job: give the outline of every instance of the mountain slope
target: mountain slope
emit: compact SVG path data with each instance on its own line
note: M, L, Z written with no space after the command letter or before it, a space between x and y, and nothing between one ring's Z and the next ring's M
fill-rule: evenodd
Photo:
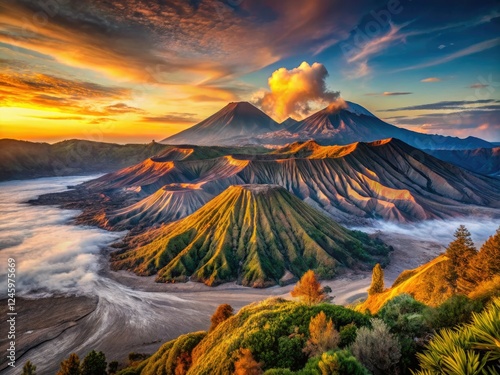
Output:
M0 139L0 181L14 179L21 179L51 176L62 176L113 171L137 163L162 151L169 146L153 142L149 144L131 144L125 145L77 140L70 140L52 144L21 141L6 139Z
M391 125L383 121L358 104L347 101L338 101L301 121L282 130L260 136L265 144L283 144L296 141L313 140L326 145L343 145L355 142L370 142L386 138L397 138L415 147L422 149L471 149L483 147L493 147L490 143L475 137L470 137L463 139L453 137L418 133Z
M167 144L185 144L208 145L226 145L251 143L249 139L260 134L277 130L282 127L267 115L249 103L245 102L238 102L236 103L231 103L210 117L194 126L179 133L165 139L161 142Z
M339 266L353 268L372 263L375 256L387 254L387 248L379 242L372 241L366 234L345 229L323 214L310 207L281 187L270 185L244 185L230 187L193 214L181 220L132 238L129 249L112 256L112 268L131 270L140 275L157 274L157 282L171 282L192 280L203 282L208 285L216 285L226 281L236 280L245 286L262 287L276 284L289 273L297 277L312 268L325 277L332 277Z
M466 150L426 150L424 151L442 160L456 165L474 172L487 175L498 176L500 177L500 147L493 148L485 148Z
M130 206L112 212L106 217L107 221L106 225L111 227L116 230L122 229L152 226L157 223L172 222L187 216L194 212L214 197L195 186L190 186L187 184L183 186L167 185L140 201Z
M321 146L313 142L299 143L262 155L239 155L238 159L232 156L203 160L154 162L150 160L132 167L105 176L84 185L89 189L100 191L111 189L134 189L150 195L166 185L174 183L197 185L199 191L215 196L231 185L256 184L273 184L282 186L310 205L324 210L337 220L350 221L360 218L379 218L402 222L470 215L474 214L498 217L500 213L500 180L478 175L437 159L398 140L390 140L368 143L357 143L345 146Z

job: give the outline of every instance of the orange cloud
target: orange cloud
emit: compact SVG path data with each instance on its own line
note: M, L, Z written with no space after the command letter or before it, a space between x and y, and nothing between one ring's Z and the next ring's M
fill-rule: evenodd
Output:
M304 61L299 67L289 70L285 68L280 68L274 72L268 81L270 92L263 92L255 101L262 109L268 113L273 115L276 120L281 121L291 116L298 118L303 117L309 114L311 110L310 103L323 104L327 104L335 100L339 97L339 93L330 91L326 87L325 80L329 73L323 64L317 63L310 65Z
M430 82L440 82L441 80L440 78L436 77L430 77L428 78L422 79L421 82L429 83Z

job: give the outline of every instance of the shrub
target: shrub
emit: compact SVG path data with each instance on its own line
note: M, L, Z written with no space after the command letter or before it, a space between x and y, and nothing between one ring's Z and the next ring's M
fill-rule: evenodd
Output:
M400 366L403 373L407 373L409 368L414 368L418 363L416 356L417 352L422 349L421 343L431 330L430 326L426 318L429 308L423 304L415 300L409 294L402 294L388 301L381 309L377 316L382 319L387 325L392 333L396 335L401 345L401 359Z
M365 327L359 328L356 339L351 348L353 354L363 365L375 375L396 373L397 365L401 357L401 352L400 345L397 338L391 333L385 323L379 319L372 319L372 329Z
M28 360L23 367L22 371L22 375L36 375L36 366L32 364L32 362Z
M369 373L365 367L352 355L350 351L346 350L340 351L323 353L319 362L318 366L321 372L321 375L369 375Z
M60 369L57 375L80 375L80 360L77 354L75 353L71 353L69 357L65 360L61 362L60 367Z
M226 320L234 314L234 311L232 307L228 304L221 304L221 306L220 304L213 315L212 314L211 321L211 326L209 330L209 331L213 331L219 324Z
M351 324L346 325L340 329L340 338L339 347L343 348L348 346L352 344L355 340L357 335L357 328L355 324L353 323L349 323Z
M448 299L436 308L430 311L429 318L433 328L437 329L444 328L451 328L457 325L471 321L473 311L474 312L480 312L483 306L481 302L472 300L465 296L461 295L455 295Z
M242 347L239 351L239 356L238 360L234 364L235 370L233 375L259 375L263 373L262 368L261 369L262 363L258 362L254 359L250 350Z
M429 343L425 352L417 354L420 364L421 370L414 375L442 374L451 375L464 375L495 374L499 372L500 352L500 298L495 298L487 309L480 313L472 313L472 322L456 330L445 328L435 335Z
M310 305L324 301L326 295L320 284L317 280L314 271L308 270L302 277L295 287L291 292L292 297L298 297L302 301L308 305Z
M335 329L331 319L327 320L325 313L322 310L320 313L311 319L309 326L309 338L303 351L308 354L310 357L318 355L329 350L334 349L337 347L340 340L339 332Z
M105 356L103 352L97 352L93 349L84 359L81 364L81 375L106 375L107 364Z

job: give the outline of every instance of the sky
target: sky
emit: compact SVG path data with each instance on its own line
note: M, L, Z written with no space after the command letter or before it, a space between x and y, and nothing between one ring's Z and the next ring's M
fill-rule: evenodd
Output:
M384 1L292 0L35 0L3 0L0 4L0 137L52 143L71 138L123 143L140 143L159 140L190 127L233 101L251 101L279 122L291 116L300 120L340 97L358 103L387 122L419 132L466 137L471 135L492 141L500 141L500 5L499 1L395 0Z

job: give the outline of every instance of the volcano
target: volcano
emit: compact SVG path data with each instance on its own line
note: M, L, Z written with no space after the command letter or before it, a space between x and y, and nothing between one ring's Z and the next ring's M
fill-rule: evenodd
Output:
M357 103L340 100L299 122L291 124L283 130L261 136L263 142L267 144L284 144L296 141L314 140L322 145L343 145L355 142L369 142L389 138L396 138L420 149L469 149L494 147L490 143L478 138L470 137L463 139L455 137L418 133L389 124L380 119Z
M371 142L388 138L397 138L419 149L426 149L461 150L494 147L489 142L473 137L463 139L455 137L419 133L398 127L385 122L360 105L355 103L340 99L325 108L300 121L289 118L280 124L276 122L266 114L248 102L241 102L231 103L199 124L163 140L162 143L173 145L183 145L187 144L211 146L216 145L228 146L261 145L276 147L299 141L313 140L322 145L344 145L356 142Z
M364 267L387 254L388 248L379 241L373 240L364 233L347 230L325 215L309 206L280 186L272 185L243 185L230 187L190 216L174 223L150 230L131 239L130 248L112 256L112 268L131 270L140 275L157 275L157 282L199 281L212 286L228 281L236 280L245 286L264 287L276 284L285 278L298 277L311 268L324 277L333 277L339 267Z
M229 104L222 109L205 120L190 128L163 140L162 143L174 145L189 144L210 146L217 145L235 145L245 143L252 143L252 138L262 134L275 131L282 128L281 126L266 114L254 106L247 102L234 102Z

